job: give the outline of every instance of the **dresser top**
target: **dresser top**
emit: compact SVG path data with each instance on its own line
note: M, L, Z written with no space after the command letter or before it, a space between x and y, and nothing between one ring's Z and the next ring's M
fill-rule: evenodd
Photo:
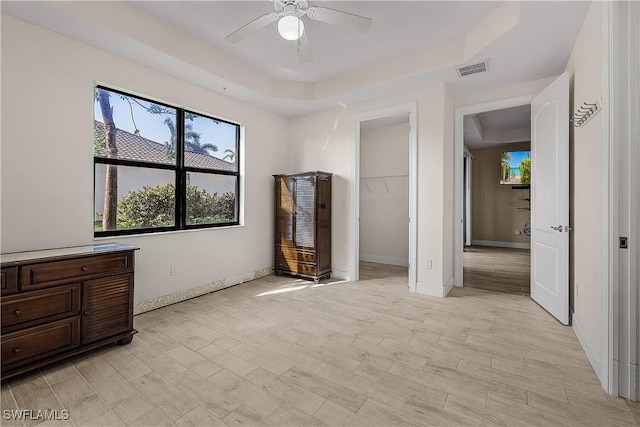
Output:
M102 244L50 249L0 254L0 260L3 266L18 265L26 262L41 261L45 261L70 257L78 257L105 254L118 252L138 250L139 248L134 246L124 245L116 243L107 243Z
M323 178L327 178L332 176L333 174L328 172L318 171L310 171L306 172L292 173L276 174L272 175L275 177L293 177L314 176L318 176Z

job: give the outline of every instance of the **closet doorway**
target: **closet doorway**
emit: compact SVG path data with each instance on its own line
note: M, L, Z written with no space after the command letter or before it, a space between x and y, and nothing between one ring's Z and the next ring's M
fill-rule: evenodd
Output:
M415 291L416 276L415 269L416 238L415 223L416 213L417 141L415 129L415 103L390 108L362 114L355 117L355 131L353 181L353 247L352 280L380 280L409 287L410 291Z
M408 284L409 248L409 113L394 115L360 122L360 242L360 280L379 279L394 283Z

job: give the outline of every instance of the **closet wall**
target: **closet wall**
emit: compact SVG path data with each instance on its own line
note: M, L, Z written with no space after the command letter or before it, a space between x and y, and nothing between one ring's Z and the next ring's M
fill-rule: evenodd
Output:
M361 129L360 144L360 260L388 264L408 266L409 236L409 123L402 123L388 126Z

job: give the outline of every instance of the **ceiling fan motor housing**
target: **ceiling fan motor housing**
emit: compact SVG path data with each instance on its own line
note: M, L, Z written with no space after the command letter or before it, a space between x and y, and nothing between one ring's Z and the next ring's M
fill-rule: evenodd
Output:
M309 7L307 0L273 0L275 12L266 13L241 27L225 37L230 43L238 43L250 34L278 21L278 32L286 40L297 41L297 51L301 62L311 62L312 56L308 39L304 27L304 23L301 18L306 15L309 19L348 28L364 33L370 30L372 22L370 18L320 6Z
M306 0L277 0L274 4L276 11L282 16L294 16L299 17L305 15L307 12L308 4Z

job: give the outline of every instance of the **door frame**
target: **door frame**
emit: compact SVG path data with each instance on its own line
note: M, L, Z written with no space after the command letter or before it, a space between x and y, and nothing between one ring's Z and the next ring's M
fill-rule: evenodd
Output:
M604 231L608 244L604 245L605 254L603 262L607 276L603 297L605 303L603 319L605 323L604 338L603 373L606 377L605 389L608 393L640 401L640 329L638 325L640 302L640 225L632 219L640 217L640 172L628 165L640 158L640 151L635 143L640 136L640 127L635 119L640 111L640 102L638 94L640 87L640 72L637 67L640 62L640 32L637 25L640 20L640 6L633 2L603 2L602 26L603 48L603 138L605 142L603 149L603 169ZM619 236L628 236L629 249L620 249Z
M360 123L366 121L404 113L408 113L409 117L409 240L409 255L408 284L411 292L416 292L417 273L416 269L417 263L417 167L417 101L379 109L352 115L352 126L354 134L352 149L351 182L351 216L350 220L352 233L352 253L349 271L350 280L355 281L359 280L359 241L360 235L359 228L360 206Z
M454 205L455 207L454 218L455 283L456 286L462 286L463 282L463 252L464 246L463 219L463 199L465 195L464 186L464 116L474 114L530 104L536 94L529 94L520 96L494 101L455 108L454 174Z
M472 188L473 156L467 148L463 146L463 161L466 162L466 167L463 163L463 184L464 190L463 205L463 235L464 239L463 246L470 246L472 241L472 216L473 210L472 201L473 193Z

